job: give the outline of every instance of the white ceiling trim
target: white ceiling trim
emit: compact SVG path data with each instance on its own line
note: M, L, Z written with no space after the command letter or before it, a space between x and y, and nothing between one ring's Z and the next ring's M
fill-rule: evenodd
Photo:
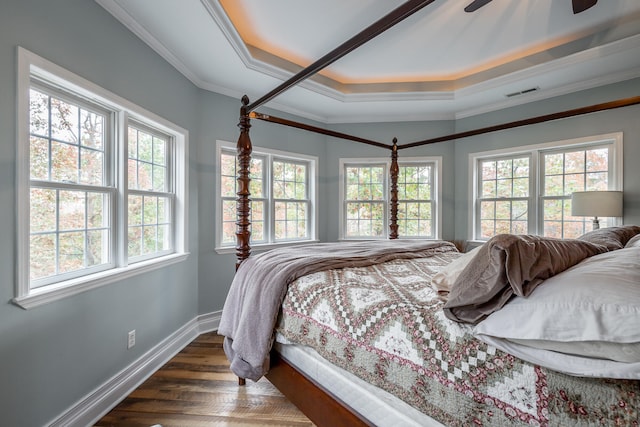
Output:
M520 96L512 98L505 98L504 101L492 103L478 108L473 108L462 110L455 114L454 119L460 119L516 106L570 94L579 91L595 88L604 85L617 83L636 78L640 78L640 69L618 72L603 77L599 77L576 83L563 85L563 86L551 89L543 89Z
M312 80L301 82L297 87L343 103L434 101L451 101L464 103L472 97L477 97L492 90L519 86L523 89L539 85L540 90L521 96L490 101L476 107L462 108L454 112L444 107L445 112L420 112L420 105L410 113L393 113L393 107L389 113L371 113L364 119L361 113L346 114L342 112L323 116L296 108L285 101L272 100L264 106L322 123L358 123L374 121L411 121L452 120L490 112L599 86L640 77L640 66L624 71L609 73L601 77L589 79L555 88L548 88L531 82L550 73L568 71L576 67L588 67L588 61L628 54L631 58L640 57L640 34L521 70L452 91L440 91L381 93L344 93ZM239 100L244 93L240 90L216 84L202 78L136 20L116 0L94 0L149 46L197 87L231 97ZM291 77L293 73L254 58L227 17L219 2L212 0L200 0L211 18L222 32L244 65L249 69L282 81Z
M589 49L555 60L517 71L476 84L451 91L424 91L402 92L366 93L344 93L312 80L306 80L296 85L337 100L344 103L357 102L427 101L434 101L459 99L523 80L537 77L550 72L562 70L566 68L584 63L590 60L626 50L636 50L640 44L640 34L632 37ZM255 59L249 51L219 2L212 0L200 0L230 43L242 61L248 68L279 79L284 81L290 78L293 74L269 63ZM521 104L517 102L511 105Z

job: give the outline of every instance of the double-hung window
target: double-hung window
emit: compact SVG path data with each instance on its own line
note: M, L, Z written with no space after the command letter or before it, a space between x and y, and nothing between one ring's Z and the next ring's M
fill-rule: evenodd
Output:
M344 239L364 239L387 238L389 233L390 209L390 191L389 172L390 162L386 160L364 159L340 159L341 179L341 194L342 206L340 236ZM440 168L441 158L410 158L399 161L398 192L398 236L405 238L410 237L437 238L439 231L438 213L440 208L439 198Z
M187 150L186 131L23 49L19 49L18 110L18 282L15 302L25 308L47 302L125 277L183 259L186 255L186 168Z
M591 230L592 224L591 218L571 216L571 193L581 191L622 190L622 133L610 134L524 147L516 149L472 154L469 158L474 170L473 179L474 199L472 240L486 240L499 233L532 234L562 238L574 238ZM606 227L619 223L619 218L603 218Z
M316 175L317 157L253 147L250 166L250 188L251 210L250 214L251 246L255 248L267 248L275 245L314 241L317 235L316 224ZM236 210L238 166L235 145L229 142L217 141L218 172L217 192L219 204L217 211L217 251L221 253L232 251L236 243Z

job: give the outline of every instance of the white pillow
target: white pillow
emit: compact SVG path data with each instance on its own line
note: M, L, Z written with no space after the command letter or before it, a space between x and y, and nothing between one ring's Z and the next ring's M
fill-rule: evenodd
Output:
M481 246L478 246L472 250L463 254L444 267L431 278L431 287L442 297L446 297L450 291L451 287L457 278L475 255Z
M639 247L640 245L640 234L638 234L633 237L626 243L625 248L634 247Z
M515 343L577 355L607 359L617 352L625 353L616 358L626 362L640 362L639 354L633 344L640 344L640 247L630 247L593 256L570 268L544 281L528 298L516 297L501 309L493 313L475 327L474 331L479 337L486 336L511 340ZM604 342L615 345L600 345ZM615 344L621 344L616 350Z

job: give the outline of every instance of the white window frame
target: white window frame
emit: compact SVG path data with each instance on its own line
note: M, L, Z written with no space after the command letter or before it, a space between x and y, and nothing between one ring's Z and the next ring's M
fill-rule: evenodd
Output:
M17 52L17 138L16 163L17 243L16 296L12 301L22 308L27 309L48 303L98 287L185 260L188 256L188 131L137 105L19 46ZM29 274L30 192L29 95L32 79L69 93L112 112L112 129L108 130L113 136L116 145L113 151L113 162L117 165L127 165L126 135L129 119L170 136L174 146L174 192L175 202L173 210L173 252L131 264L126 257L127 209L126 167L112 168L114 189L117 194L110 210L113 238L112 266L106 270L83 275L36 288L31 288Z
M318 158L314 156L252 146L252 157L258 156L264 159L263 171L264 197L259 200L265 200L264 225L264 240L259 242L251 242L252 251L258 251L272 249L277 247L318 242L318 221L317 182ZM277 160L303 163L307 165L308 186L307 190L309 207L308 211L309 217L307 222L308 238L275 239L275 202L289 199L275 199L272 190L273 181L272 162ZM235 244L222 244L223 228L222 224L223 212L223 198L221 194L221 167L220 160L222 152L231 153L236 153L236 144L228 141L216 140L216 187L215 191L216 203L215 217L216 245L215 251L220 254L235 253Z
M340 201L339 208L339 240L373 240L388 239L389 233L390 203L390 183L389 172L392 161L388 158L339 158L339 197ZM365 166L373 166L384 165L384 171L385 181L384 190L384 198L383 202L385 206L384 212L385 234L380 237L346 237L346 185L345 168L351 165L360 167ZM399 158L398 163L400 167L413 164L417 165L424 164L432 164L435 169L433 176L434 178L432 199L435 204L435 208L432 212L434 225L434 231L435 235L432 239L441 239L442 233L442 156L426 156L424 157L417 157ZM421 236L404 236L400 235L399 238L416 239L425 239Z
M528 234L542 235L543 230L542 205L547 197L543 197L543 166L541 160L543 154L558 151L569 151L573 149L586 149L594 146L611 145L612 149L609 168L609 190L623 190L623 132L615 132L606 134L563 140L510 148L470 153L468 159L470 172L469 179L468 240L475 242L483 242L487 239L479 239L479 204L478 200L479 186L479 161L486 160L526 156L530 156L530 173L529 178L530 193L529 197ZM614 226L622 224L622 218L616 218L612 220Z

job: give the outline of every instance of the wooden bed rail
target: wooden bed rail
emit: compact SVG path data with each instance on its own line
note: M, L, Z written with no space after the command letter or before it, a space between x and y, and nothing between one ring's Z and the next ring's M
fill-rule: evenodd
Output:
M535 117L496 125L448 135L410 143L399 146L398 149L411 148L429 144L465 138L482 134L503 130L551 121L591 113L640 104L640 96L635 96L604 103L592 105L580 108Z
M392 149L391 145L355 136L318 127L299 122L294 121L270 115L260 113L253 111L249 113L250 118L292 127L316 133L352 141L374 146L387 149Z

